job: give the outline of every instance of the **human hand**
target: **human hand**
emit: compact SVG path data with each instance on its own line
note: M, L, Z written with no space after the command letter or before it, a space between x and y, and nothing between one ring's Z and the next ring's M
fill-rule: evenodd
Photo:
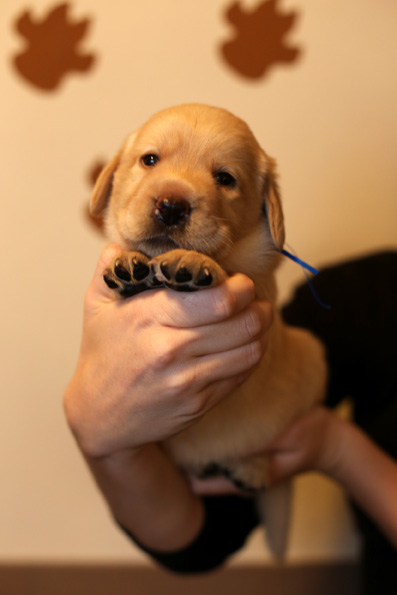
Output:
M269 458L268 479L269 485L275 484L296 474L307 471L318 471L331 475L335 474L342 453L340 448L342 432L346 431L346 424L326 408L319 406L309 412L301 415L295 420L273 441L262 449L256 450L251 456L256 456L261 453ZM192 490L197 495L215 495L228 494L249 495L235 486L228 478L221 475L204 479L189 475L189 480Z
M234 275L215 288L193 293L180 293L162 289L148 291L121 302L103 282L102 273L120 249L112 244L103 250L85 299L83 333L80 353L75 373L65 393L64 404L68 422L81 448L86 455L97 457L163 440L192 424L248 377L263 355L266 348L266 332L272 322L272 310L270 304L256 301L253 282L243 275Z
M318 471L331 476L335 475L343 453L342 443L344 435L348 428L346 423L325 407L319 406L300 416L273 441L266 448L264 452L269 456L269 483L273 484L305 471Z

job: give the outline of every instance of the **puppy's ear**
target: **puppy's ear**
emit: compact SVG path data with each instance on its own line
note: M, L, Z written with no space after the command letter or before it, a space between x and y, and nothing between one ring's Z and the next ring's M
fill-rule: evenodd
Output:
M106 207L112 191L112 186L114 174L120 163L124 155L132 150L138 130L130 134L119 151L103 169L97 179L90 200L90 213L95 216L100 215Z
M263 193L264 197L264 202L263 209L268 222L269 228L275 245L278 250L282 250L284 246L285 236L284 219L276 173L275 161L267 156L263 155L265 162L263 169L264 177Z
M113 159L103 168L96 181L91 195L90 204L90 214L96 216L100 215L107 205L111 193L113 177L115 171L120 163L121 151L119 151Z

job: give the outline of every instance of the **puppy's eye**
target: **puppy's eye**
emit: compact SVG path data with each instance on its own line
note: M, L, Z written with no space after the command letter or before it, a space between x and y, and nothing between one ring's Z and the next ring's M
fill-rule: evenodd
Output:
M214 177L217 183L218 184L222 186L227 186L232 187L236 185L236 180L231 174L227 172L220 171L214 173Z
M142 157L141 160L143 164L150 167L156 165L159 160L159 158L157 155L153 154L147 154Z

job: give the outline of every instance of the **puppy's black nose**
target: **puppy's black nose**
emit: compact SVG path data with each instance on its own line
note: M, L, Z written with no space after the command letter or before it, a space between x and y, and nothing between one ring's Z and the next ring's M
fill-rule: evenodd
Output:
M158 197L155 202L154 216L168 227L175 226L183 224L189 215L191 210L191 207L188 201L182 198L168 197Z

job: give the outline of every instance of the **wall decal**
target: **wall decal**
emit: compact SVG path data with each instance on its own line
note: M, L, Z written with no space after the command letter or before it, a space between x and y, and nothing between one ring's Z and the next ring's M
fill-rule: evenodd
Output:
M22 51L13 57L13 64L20 76L38 89L49 92L56 90L66 75L72 72L86 73L92 68L96 58L93 54L84 53L79 49L79 45L84 39L90 25L90 20L86 19L76 22L69 20L67 14L69 5L66 3L54 6L41 20L34 19L29 9L25 11L15 20L14 26L17 31L26 41L26 45Z
M278 5L278 0L266 0L253 9L244 8L238 1L230 5L225 12L225 17L234 26L235 34L231 40L222 44L221 49L222 56L227 63L242 76L252 79L258 79L264 77L270 68L281 63L291 64L297 61L301 52L299 48L289 46L284 38L292 29L298 16L296 12L282 13Z

